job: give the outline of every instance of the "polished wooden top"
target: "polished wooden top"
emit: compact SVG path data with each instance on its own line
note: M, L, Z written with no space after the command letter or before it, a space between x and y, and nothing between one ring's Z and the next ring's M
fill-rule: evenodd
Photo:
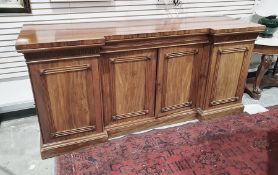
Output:
M43 49L67 47L74 47L78 46L83 47L90 46L100 46L105 44L105 42L111 42L120 40L149 38L153 38L169 36L205 34L220 35L234 33L238 33L259 32L264 30L264 26L253 23L249 23L223 16L216 17L205 17L183 18L151 19L153 20L134 20L130 21L108 22L82 23L69 24L27 25L23 26L16 43L17 52L27 52L36 49Z

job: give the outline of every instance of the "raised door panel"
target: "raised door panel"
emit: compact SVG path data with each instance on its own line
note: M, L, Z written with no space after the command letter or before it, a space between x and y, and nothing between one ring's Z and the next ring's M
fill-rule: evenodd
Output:
M139 111L145 107L145 101L146 97L145 95L146 77L146 70L148 57L141 57L139 58L142 59L132 63L127 61L120 64L115 62L111 64L117 64L114 66L115 84L115 105L116 113L119 114L125 114L130 112L131 111ZM129 98L132 97L137 100L125 100Z
M109 70L109 78L108 82L110 95L104 95L104 99L106 100L110 98L110 102L106 103L109 105L110 112L106 113L105 121L106 125L113 123L119 123L150 116L154 116L154 104L155 88L156 66L156 50L144 50L146 51L141 51L123 52L115 54L109 55L107 59L106 57ZM108 94L105 91L104 94Z
M252 45L248 44L243 44L239 45L228 45L216 47L213 50L212 62L214 62L214 68L212 74L213 74L212 78L213 82L212 81L209 106L215 106L235 102L239 101L241 99L245 82L247 72L253 47Z
M203 49L201 46L186 46L181 47L177 47L163 48L159 50L159 59L157 93L156 113L160 114L179 111L180 110L184 110L192 107L195 91L194 92L195 82L194 84L196 74L197 66L198 61L200 61Z
M48 118L46 119L39 119L48 122L48 127L43 130L43 137L47 140L63 139L63 137L76 137L85 134L85 135L93 132L102 130L102 125L100 88L98 64L97 59L89 59L83 60L60 61L40 64L40 63L29 64L36 101L41 101L37 105L40 118Z

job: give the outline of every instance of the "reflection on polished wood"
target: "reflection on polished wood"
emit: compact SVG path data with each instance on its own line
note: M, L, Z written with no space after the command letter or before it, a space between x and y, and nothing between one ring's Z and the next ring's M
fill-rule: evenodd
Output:
M154 38L158 37L180 36L187 35L206 34L210 33L215 35L217 34L250 32L251 33L261 31L262 26L253 23L249 23L222 16L224 17L205 17L164 19L142 20L130 21L89 23L67 24L37 25L24 25L18 38L16 45L19 52L29 52L33 49L47 49L51 47L52 49L69 47L89 47L95 45L104 45L104 43L108 41L110 42L119 40L140 39Z
M264 30L263 26L251 23L247 23L226 17L200 17L194 18L161 19L97 23L75 24L31 25L24 25L18 38L16 46L18 52L24 53L30 74L40 124L42 139L42 157L47 158L94 144L106 141L108 138L152 127L198 118L202 120L211 119L241 112L243 108L241 101L254 42L259 32Z

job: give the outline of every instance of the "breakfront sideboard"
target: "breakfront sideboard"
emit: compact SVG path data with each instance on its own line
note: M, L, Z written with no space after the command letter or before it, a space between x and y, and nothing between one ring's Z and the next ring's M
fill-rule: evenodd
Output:
M195 18L186 18L108 22L90 23L82 24L24 25L21 31L16 44L17 51L24 54L28 67L37 109L41 131L41 148L42 158L48 158L90 145L103 142L112 137L160 125L179 122L197 118L201 120L212 119L223 116L243 112L243 106L241 102L254 42L259 32L263 31L264 27L258 24L248 23L226 17L197 17Z

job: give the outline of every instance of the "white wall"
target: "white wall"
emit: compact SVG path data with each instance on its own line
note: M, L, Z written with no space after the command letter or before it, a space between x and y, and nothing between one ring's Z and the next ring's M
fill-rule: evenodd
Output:
M226 15L236 17L241 17L248 16L253 13L254 1L256 0L182 0L181 8L176 8L173 6L166 6L161 3L165 0L135 0L113 0L105 2L59 2L51 3L50 0L30 0L31 2L32 14L16 14L0 13L0 86L5 86L6 88L0 88L0 110L5 111L2 104L17 104L26 101L26 96L29 101L33 99L32 98L27 69L22 54L18 54L15 50L15 41L22 25L27 24L39 23L43 24L50 23L74 23L83 22L104 21L129 20L174 17L205 16ZM19 81L18 78L23 79L21 83L10 82L12 81ZM7 87L2 83L8 83Z

